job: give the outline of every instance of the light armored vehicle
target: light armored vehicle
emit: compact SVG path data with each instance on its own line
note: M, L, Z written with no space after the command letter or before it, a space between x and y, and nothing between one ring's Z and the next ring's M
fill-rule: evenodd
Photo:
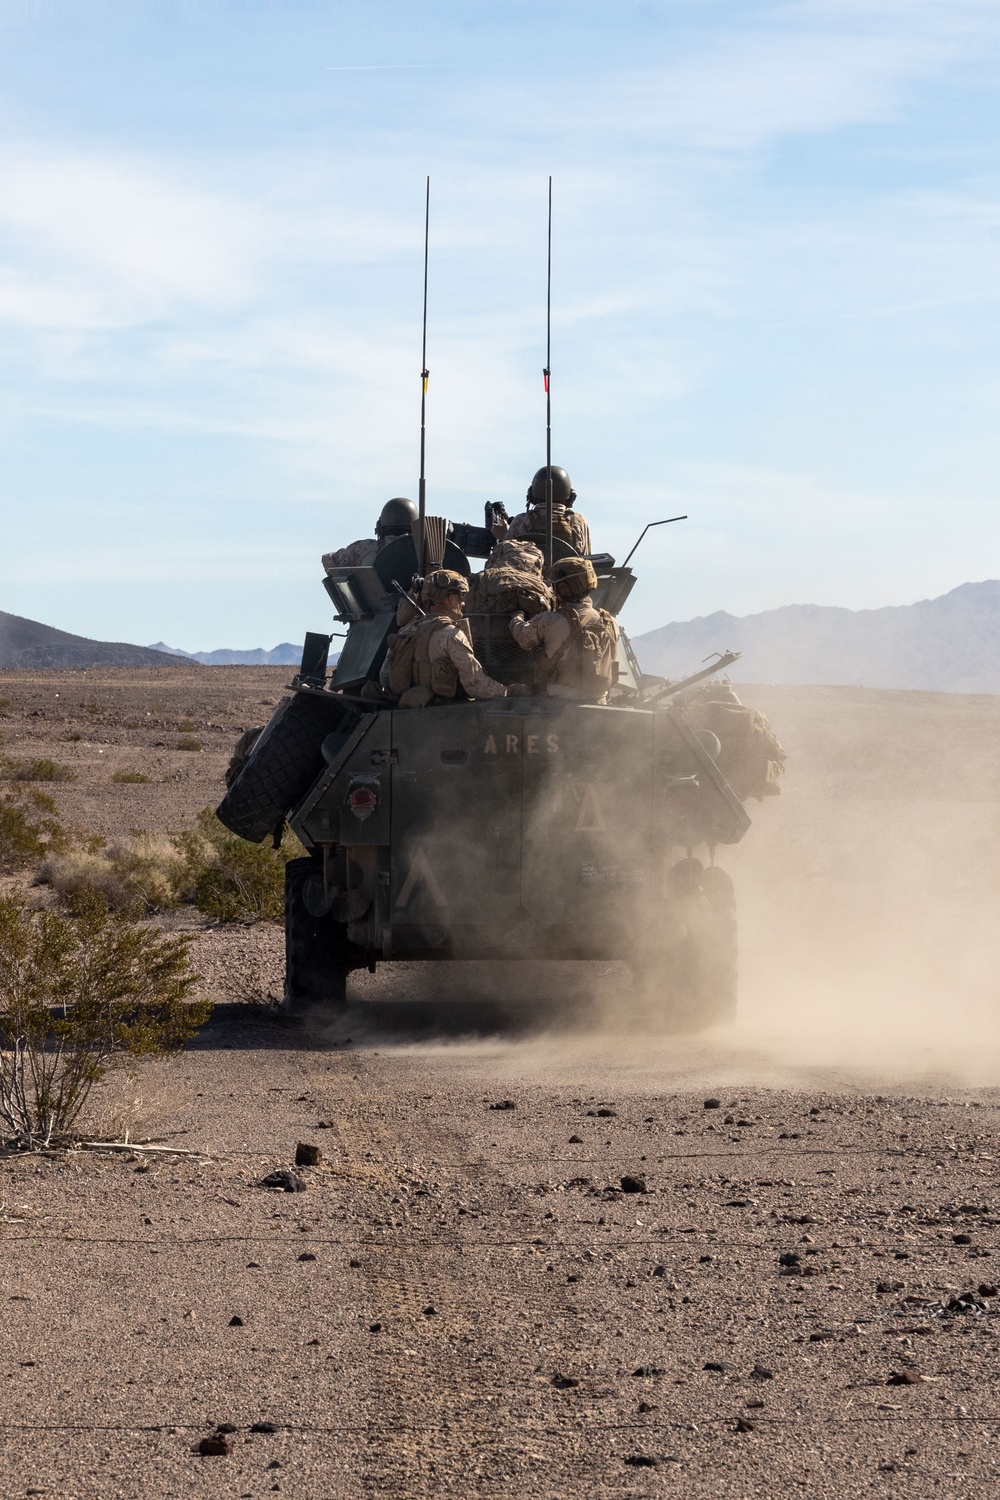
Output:
M410 710L377 699L374 690L403 589L409 589L418 565L414 541L404 536L383 547L370 567L334 568L323 581L347 636L335 667L328 671L329 636L308 634L299 672L236 775L217 813L227 828L257 843L288 823L309 854L286 865L286 1006L291 1012L344 1005L349 971L392 960L545 959L626 960L642 990L677 1027L696 1027L732 1015L736 1001L736 920L732 882L714 860L717 847L739 842L750 824L743 801L778 791L783 755L763 716L743 706L727 684L708 684L711 667L680 688L642 673L624 631L620 636L616 684L601 705L536 694L483 701L455 700ZM509 684L526 682L529 664L500 613L467 617L475 652L492 678ZM635 583L633 570L596 555L594 604L617 616ZM491 539L482 528L454 526L440 561L469 577L469 555L484 556Z

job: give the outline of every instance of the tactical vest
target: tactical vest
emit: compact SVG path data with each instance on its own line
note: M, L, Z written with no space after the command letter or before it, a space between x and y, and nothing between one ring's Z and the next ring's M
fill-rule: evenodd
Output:
M577 548L577 539L569 517L569 513L565 509L559 510L553 507L553 537L566 543L575 549ZM532 507L527 513L531 518L533 522L538 521L538 534L545 534L545 507Z
M406 627L396 637L390 637L389 688L394 695L399 696L412 686L429 687L437 697L456 698L459 688L458 670L447 657L431 662L430 653L431 638L436 631L454 623L443 615L424 616Z
M571 691L585 701L598 701L618 679L617 630L612 615L587 603L564 605L559 611L571 626L570 636L546 662L548 682Z

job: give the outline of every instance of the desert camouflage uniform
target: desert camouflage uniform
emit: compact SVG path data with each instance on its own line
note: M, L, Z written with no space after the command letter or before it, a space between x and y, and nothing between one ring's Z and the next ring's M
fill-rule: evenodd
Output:
M428 648L428 657L431 664L448 661L457 673L458 680L466 695L472 699L500 698L506 695L506 686L489 677L476 657L463 625L436 615L422 618L405 628L411 633L422 628L429 628L428 620L445 621L433 629ZM380 671L380 684L385 689L390 689L391 648Z
M592 548L589 526L584 516L575 510L560 504L553 504L553 521L561 520L568 526L572 539L572 544L581 555L590 556ZM531 535L545 535L545 506L530 509L514 517L509 525L508 538L514 539ZM553 529L558 536L560 528L556 525Z
M325 571L329 573L333 568L370 566L381 549L380 541L374 538L359 540L335 551L323 555L322 562Z
M510 623L510 630L518 645L527 650L542 645L547 658L551 660L560 650L570 636L577 618L584 627L602 625L602 616L594 607L590 596L586 595L577 603L563 605L558 609L538 614L528 620L515 617ZM560 683L560 664L556 665L553 678L547 685L547 695L563 698L579 699L579 693L573 688ZM619 633L617 623L609 617L609 621L616 643ZM572 669L567 662L567 671Z

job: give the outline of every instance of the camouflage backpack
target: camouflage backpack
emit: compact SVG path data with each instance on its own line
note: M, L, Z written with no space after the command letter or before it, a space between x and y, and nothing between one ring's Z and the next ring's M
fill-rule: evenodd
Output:
M505 565L485 569L472 578L466 607L469 614L511 614L519 610L529 617L551 609L555 602L552 592L540 575Z

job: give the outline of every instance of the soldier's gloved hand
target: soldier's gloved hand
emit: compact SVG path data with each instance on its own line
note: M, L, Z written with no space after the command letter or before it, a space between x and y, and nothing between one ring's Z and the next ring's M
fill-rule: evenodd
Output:
M511 623L525 623L525 616L523 611L519 610L514 612L511 618Z
M507 684L505 697L520 697L531 696L531 689L527 684L519 683Z

